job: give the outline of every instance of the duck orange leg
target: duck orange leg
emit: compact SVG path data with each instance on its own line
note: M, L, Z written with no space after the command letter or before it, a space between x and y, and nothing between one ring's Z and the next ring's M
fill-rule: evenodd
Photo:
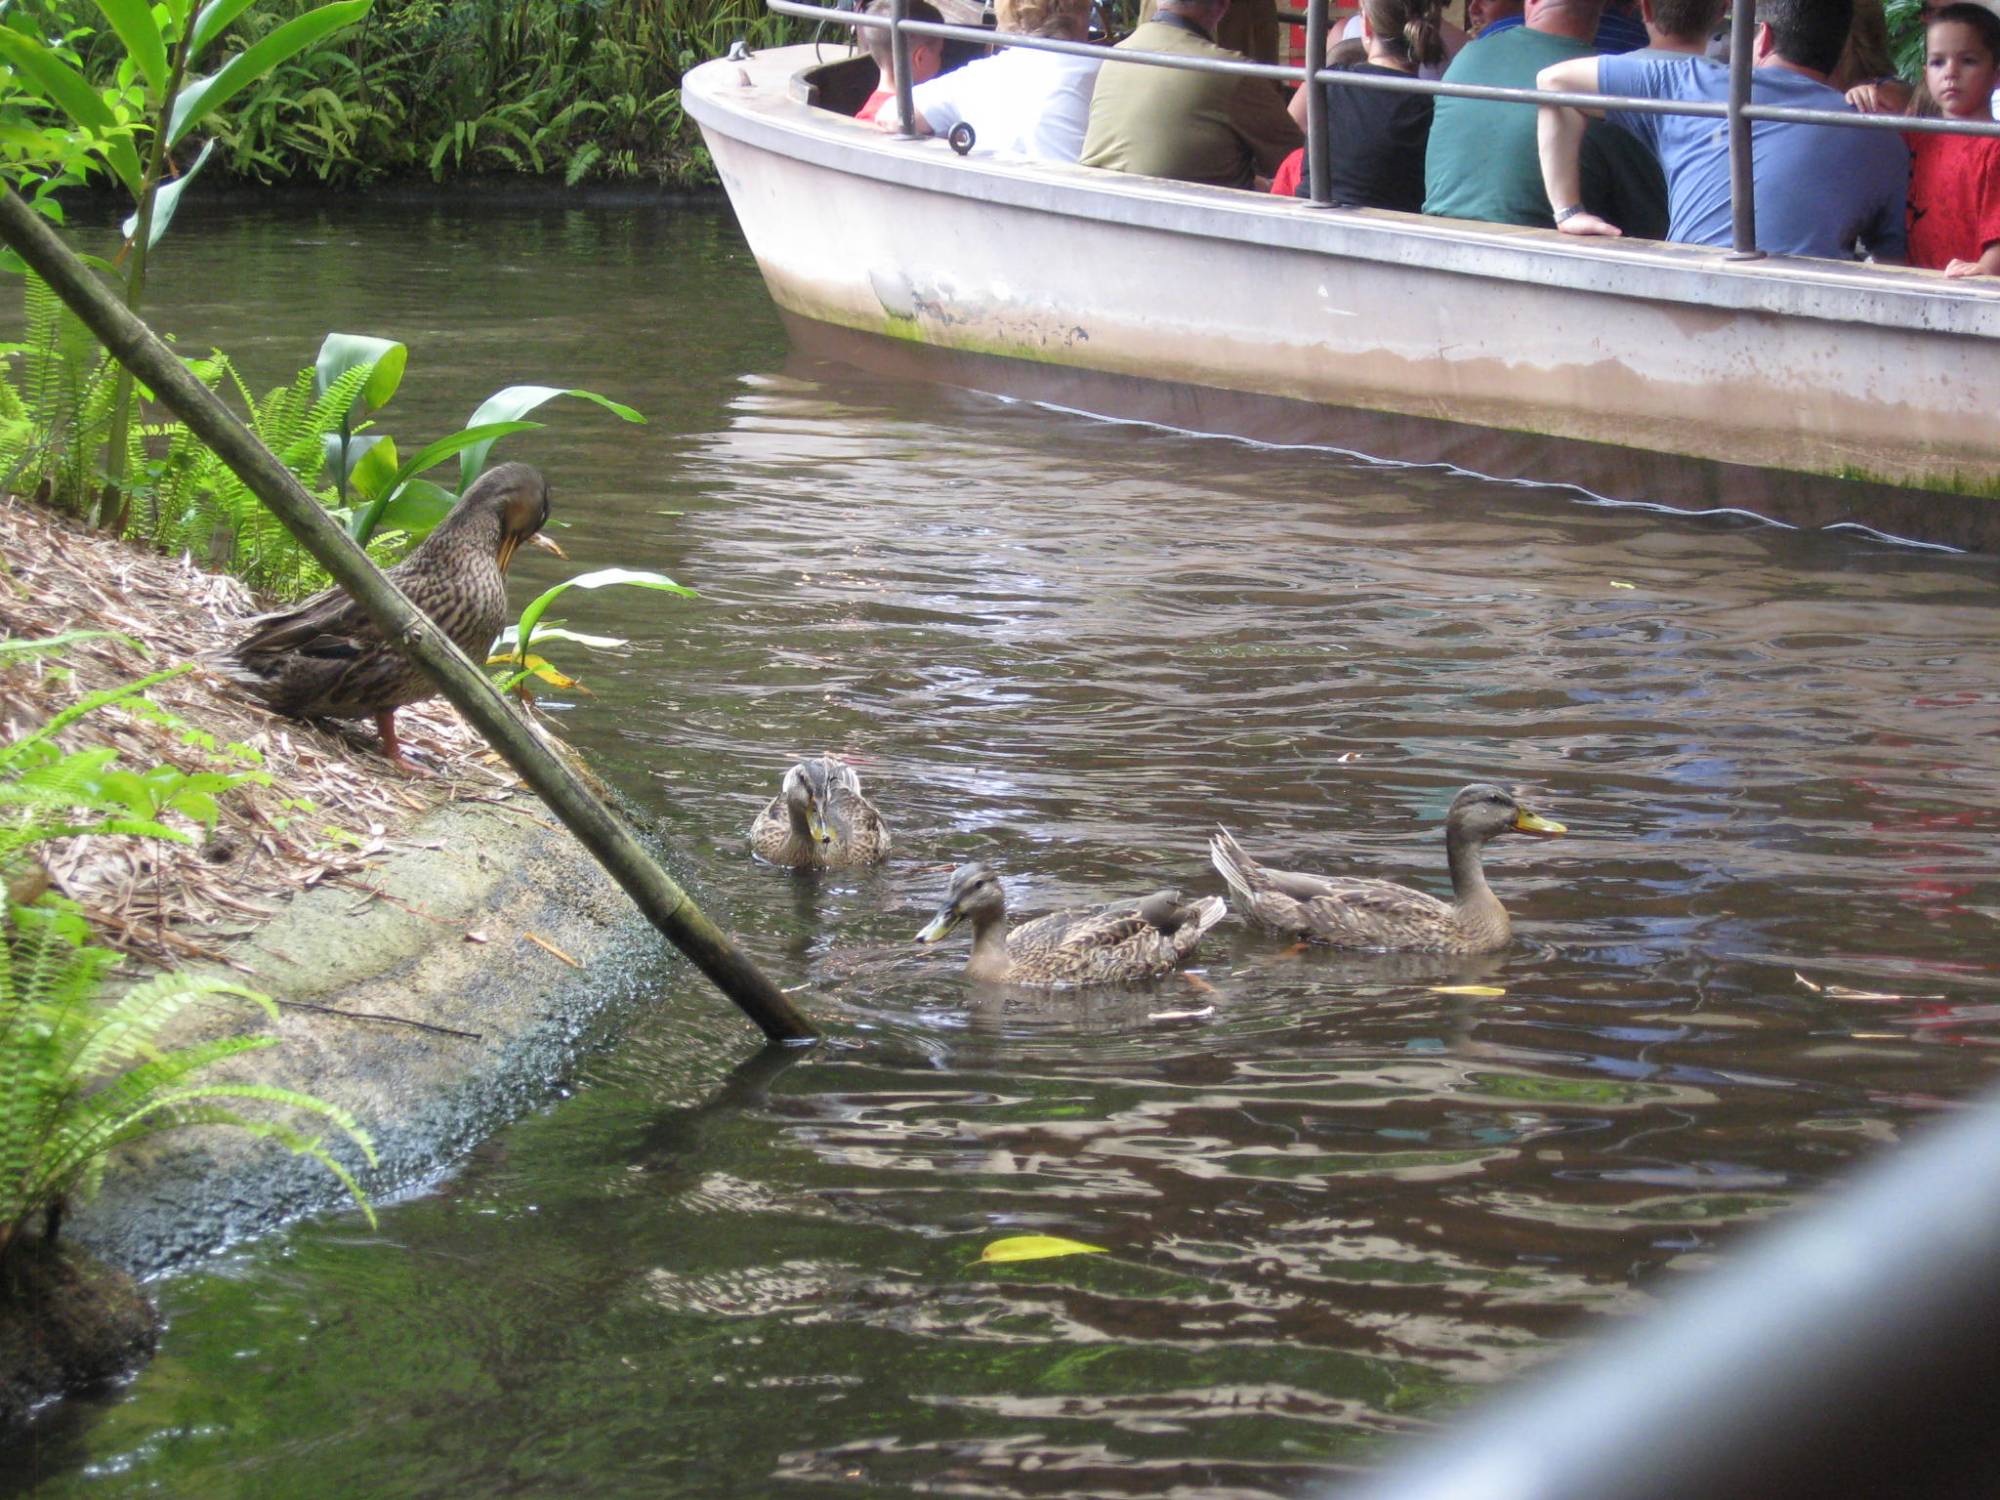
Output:
M417 768L404 757L395 731L394 720L396 710L391 709L375 715L382 751L391 763L407 773L416 774Z

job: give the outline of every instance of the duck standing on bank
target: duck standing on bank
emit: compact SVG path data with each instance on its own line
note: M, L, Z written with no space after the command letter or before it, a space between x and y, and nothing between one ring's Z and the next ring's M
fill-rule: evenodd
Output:
M1511 831L1557 836L1567 829L1521 806L1511 794L1491 784L1473 784L1457 794L1446 816L1446 844L1454 897L1450 902L1380 879L1323 876L1271 870L1253 861L1225 828L1211 839L1211 860L1235 892L1248 919L1295 940L1339 947L1469 954L1495 951L1511 941L1511 919L1485 879L1480 856L1487 841Z
M885 858L891 846L891 835L878 810L863 796L857 774L847 763L830 753L795 763L785 774L779 794L758 813L751 831L751 849L761 860L794 868L850 867L877 862Z
M337 586L291 610L262 617L251 632L218 658L219 670L276 711L300 718L375 718L384 755L398 767L410 771L393 728L397 708L434 696L438 689L412 659L394 646L354 599ZM505 575L514 553L525 543L562 555L555 543L538 535L550 515L550 494L542 473L527 464L506 463L488 470L470 486L428 537L385 575L458 646L476 660L482 659L505 624L508 612Z
M915 941L935 943L966 919L973 923L973 945L965 970L969 978L985 982L1037 986L1067 986L1126 982L1159 978L1192 958L1204 933L1226 914L1226 903L1216 895L1183 902L1179 891L1161 890L1141 900L1054 912L1009 932L1002 883L987 864L967 863L954 870L945 901Z

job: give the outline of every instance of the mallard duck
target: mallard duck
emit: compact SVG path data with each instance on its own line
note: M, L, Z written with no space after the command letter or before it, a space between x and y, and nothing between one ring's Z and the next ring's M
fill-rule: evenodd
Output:
M1159 978L1192 957L1204 933L1226 914L1226 903L1216 895L1185 902L1177 890L1161 890L1141 900L1058 911L1008 931L1003 885L994 870L982 863L967 863L954 870L944 904L915 939L923 944L938 941L965 919L973 923L973 944L964 972L977 981L1047 986L1114 983Z
M886 857L891 845L891 835L877 808L863 796L856 772L847 763L828 753L814 759L801 760L786 772L779 795L771 800L754 820L750 838L754 854L771 863L798 868L849 867L877 862Z
M387 759L408 771L393 725L396 709L435 695L437 688L412 661L392 645L356 601L337 586L293 609L260 618L250 633L218 657L217 668L276 711L301 718L374 718ZM386 575L464 651L481 660L507 620L505 572L523 542L562 555L554 543L537 535L550 513L549 489L540 471L521 463L506 463L490 469L468 488L433 532Z
M1256 864L1225 828L1211 839L1211 860L1240 899L1244 913L1259 924L1301 941L1342 947L1480 954L1506 946L1512 934L1509 916L1486 882L1481 863L1482 847L1496 836L1515 831L1554 836L1566 832L1564 826L1536 815L1499 787L1475 783L1457 794L1447 814L1445 838L1454 895L1451 902L1384 880L1281 872Z

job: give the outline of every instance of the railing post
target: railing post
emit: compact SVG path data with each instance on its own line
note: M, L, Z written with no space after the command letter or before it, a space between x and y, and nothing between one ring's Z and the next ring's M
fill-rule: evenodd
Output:
M1331 207L1330 148L1327 100L1317 75L1325 69L1327 57L1328 0L1308 0L1306 11L1305 76L1301 86L1307 90L1306 129L1306 155L1310 199L1316 206Z
M1728 99L1728 120L1733 236L1732 261L1764 258L1757 246L1752 151L1752 124L1741 112L1750 101L1756 21L1754 0L1735 0L1731 22L1730 79Z
M891 51L895 76L895 92L900 134L910 138L916 134L913 124L913 86L910 75L909 39L902 27L907 14L905 0L891 0Z

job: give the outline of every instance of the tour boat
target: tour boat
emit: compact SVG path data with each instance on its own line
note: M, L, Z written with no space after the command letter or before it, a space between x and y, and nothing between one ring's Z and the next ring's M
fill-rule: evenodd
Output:
M1576 485L1596 496L1692 511L1740 511L1803 527L1855 526L1919 543L2000 552L2000 281L1948 280L1933 272L1633 240L1584 240L1546 231L1317 204L1084 168L960 153L944 138L907 138L852 119L875 74L842 40L711 60L685 76L682 99L701 128L749 247L797 342L877 366L1112 417L1276 443L1316 444L1396 462L1441 463L1500 478Z

